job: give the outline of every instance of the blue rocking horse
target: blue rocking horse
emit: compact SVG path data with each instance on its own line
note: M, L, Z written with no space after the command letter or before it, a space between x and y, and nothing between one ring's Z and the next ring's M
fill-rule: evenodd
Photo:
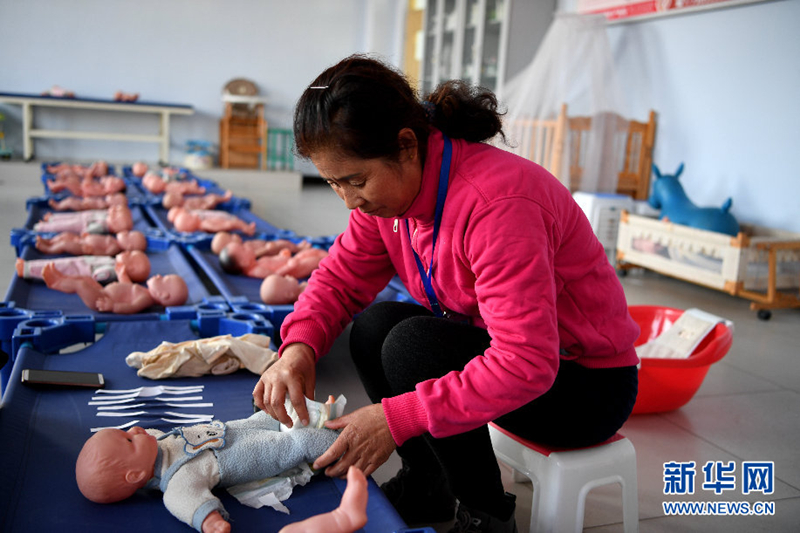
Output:
M736 236L739 231L739 224L733 215L729 213L733 200L729 197L723 204L721 208L707 207L698 207L688 198L678 179L685 166L681 163L674 175L662 175L656 165L652 164L652 169L656 177L651 194L648 201L651 206L657 209L661 209L660 219L667 219L671 222L710 231Z

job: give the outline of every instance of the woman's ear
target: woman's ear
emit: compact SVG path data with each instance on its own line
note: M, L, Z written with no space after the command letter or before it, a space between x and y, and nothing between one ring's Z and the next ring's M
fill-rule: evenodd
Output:
M398 134L398 145L400 148L401 156L400 160L408 160L412 161L416 159L419 153L418 140L413 130L409 128L402 128Z

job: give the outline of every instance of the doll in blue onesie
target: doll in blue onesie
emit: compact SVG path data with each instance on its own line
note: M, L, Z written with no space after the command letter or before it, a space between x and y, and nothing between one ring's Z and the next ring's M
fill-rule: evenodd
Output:
M100 430L88 440L81 451L76 464L76 478L82 494L96 503L111 503L127 498L140 488L160 489L164 494L164 502L168 510L180 520L203 532L229 531L228 516L220 501L211 491L216 487L226 487L274 476L305 462L310 463L325 452L337 438L338 432L324 428L302 428L282 432L279 423L261 410L248 418L226 422L214 421L210 423L178 428L166 433L153 429L132 428L127 431L108 429Z

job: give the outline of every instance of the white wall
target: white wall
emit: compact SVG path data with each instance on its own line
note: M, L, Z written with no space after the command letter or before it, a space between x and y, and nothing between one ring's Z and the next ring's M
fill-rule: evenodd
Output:
M390 0L141 0L135 3L101 0L0 0L0 91L37 93L57 83L87 97L111 97L116 89L141 93L142 99L193 104L197 114L174 119L172 161L180 164L186 139L217 140L222 86L232 78L242 76L253 79L269 99L268 118L275 127L290 126L292 106L304 87L324 68L352 52L377 52L399 65L403 9ZM718 205L729 196L733 197L733 212L741 221L800 232L800 70L796 59L800 56L800 0L775 1L612 25L609 32L621 77L636 115L643 118L651 107L659 113L654 161L667 173L685 161L683 183L688 195L698 205ZM39 139L35 146L38 158L95 159L99 153L109 160L155 160L156 145ZM12 123L5 124L10 143L19 156L18 108L2 107ZM43 118L54 128L60 122L75 127L73 115L53 113ZM109 116L90 116L87 129L98 129ZM149 122L129 121L132 133L152 126ZM575 0L558 0L560 10L574 10Z
M742 221L800 233L800 69L797 64L800 53L800 0L778 0L741 6L609 25L609 34L622 81L636 116L644 118L651 107L658 115L654 161L662 171L673 172L680 162L686 162L681 180L688 195L697 205L720 205L728 196L733 198L732 212ZM561 10L574 10L574 0L560 0Z
M182 163L186 139L218 140L218 121L222 113L221 92L226 82L239 76L254 80L268 100L267 118L274 127L290 127L293 106L303 89L325 68L352 52L375 52L399 65L396 35L403 21L394 16L396 3L389 0L141 0L134 2L99 0L0 0L0 50L4 51L0 68L0 92L38 93L56 84L74 91L79 97L112 98L115 91L138 92L141 100L192 104L196 115L173 118L171 162ZM106 159L124 161L157 159L157 145L144 143L119 143L96 141L36 140L35 149L37 159ZM100 130L119 115L107 113L86 114L81 120L74 113L50 111L40 117L49 128L67 126L78 129ZM21 141L18 134L19 106L2 106L8 118L5 130L17 156L21 155ZM155 133L156 118L139 119L125 114L125 125L133 133Z

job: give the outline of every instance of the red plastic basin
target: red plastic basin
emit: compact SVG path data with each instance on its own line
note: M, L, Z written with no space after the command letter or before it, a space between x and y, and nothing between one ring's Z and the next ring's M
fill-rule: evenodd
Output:
M721 359L728 351L732 343L732 330L724 324L720 323L712 330L687 359L642 359L639 374L639 390L637 399L633 409L633 414L657 413L674 410L686 404L694 395L701 385L711 365ZM655 338L674 323L684 311L679 309L657 306L629 306L630 314L641 330L640 335L635 344L639 346Z

